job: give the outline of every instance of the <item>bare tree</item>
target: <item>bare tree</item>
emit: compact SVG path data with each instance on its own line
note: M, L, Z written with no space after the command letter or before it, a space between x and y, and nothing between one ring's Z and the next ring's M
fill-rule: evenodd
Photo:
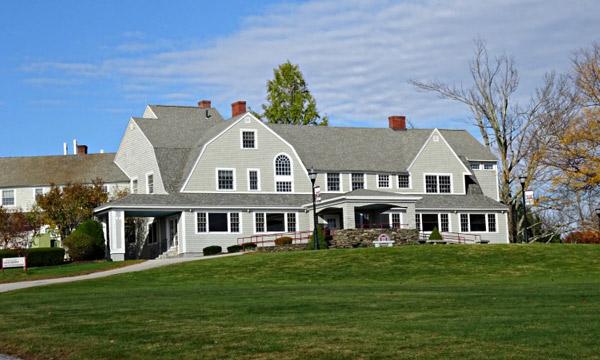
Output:
M514 60L505 55L490 59L484 40L476 40L474 57L470 64L470 72L472 79L472 84L469 88L462 85L450 85L437 81L425 82L414 80L410 82L418 89L435 93L442 98L459 102L467 105L473 116L475 126L479 129L484 145L498 156L500 163L499 183L500 187L500 200L509 207L509 225L511 240L516 241L518 232L517 209L520 204L521 190L518 185L518 177L522 175L527 178L525 188L537 175L541 168L541 160L552 141L556 141L556 136L548 136L549 130L558 129L556 122L568 117L571 95L566 78L550 74L545 76L543 85L533 94L525 105L518 104L515 98L519 83L519 76Z

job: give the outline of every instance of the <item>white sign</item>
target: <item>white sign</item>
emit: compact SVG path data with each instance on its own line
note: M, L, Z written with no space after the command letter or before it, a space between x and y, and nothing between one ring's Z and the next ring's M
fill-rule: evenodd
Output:
M321 190L320 186L315 186L314 190L315 192L315 196L316 202L320 202L321 200Z
M2 269L7 268L16 268L21 267L25 269L26 269L26 258L24 257L15 257L13 258L3 258L2 261Z
M391 241L391 239L389 235L384 233L383 233L378 236L378 241L382 242L383 241Z
M374 246L377 247L392 247L394 242L395 241L392 241L389 235L384 233L383 233L379 235L377 240L375 241L373 241Z
M528 206L533 206L534 204L534 192L532 191L525 191L525 204Z

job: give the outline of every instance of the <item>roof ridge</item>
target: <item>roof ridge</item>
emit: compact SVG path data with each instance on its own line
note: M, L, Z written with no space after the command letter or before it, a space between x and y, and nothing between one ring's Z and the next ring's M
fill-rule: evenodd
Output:
M204 108L200 108L199 106L185 105L170 105L152 104L148 104L148 106L168 107L173 107L188 108L192 108L202 110L207 110ZM213 107L209 108L212 109L212 108Z
M92 153L83 155L75 154L71 154L63 155L65 154L57 155L44 155L22 156L10 156L4 157L0 156L0 160L7 159L17 159L38 158L53 158L66 157L64 158L71 157L75 157L77 156L81 158L85 157L94 156L116 155L116 152L106 152L102 153Z

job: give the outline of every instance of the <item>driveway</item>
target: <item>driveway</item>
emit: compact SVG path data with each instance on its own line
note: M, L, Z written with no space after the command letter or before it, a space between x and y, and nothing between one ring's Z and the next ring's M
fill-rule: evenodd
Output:
M49 279L0 284L0 293L34 287L65 283L101 278L119 274L141 271L169 265L193 261L197 261L213 259L223 257L242 255L244 253L234 253L205 257L189 257L166 259L149 260L141 263L128 266L111 270L104 271L83 275L68 277ZM0 360L2 360L2 356L0 353Z

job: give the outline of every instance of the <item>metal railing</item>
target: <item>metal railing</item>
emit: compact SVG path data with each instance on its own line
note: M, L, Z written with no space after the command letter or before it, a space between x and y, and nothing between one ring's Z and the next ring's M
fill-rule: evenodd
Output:
M477 234L473 234L453 232L441 232L443 240L442 241L453 243L464 244L474 244L481 243L481 236ZM420 239L422 240L429 241L430 232L420 232Z
M275 239L282 237L288 237L292 238L292 245L301 244L307 244L312 236L313 231L299 231L297 232L270 233L259 234L245 237L241 237L237 239L237 244L240 245L246 243L255 243L259 247L271 246L275 246Z
M390 229L388 228L397 229L408 229L410 225L406 224L401 224L379 223L366 223L361 225L359 224L356 225L356 228L365 229Z

